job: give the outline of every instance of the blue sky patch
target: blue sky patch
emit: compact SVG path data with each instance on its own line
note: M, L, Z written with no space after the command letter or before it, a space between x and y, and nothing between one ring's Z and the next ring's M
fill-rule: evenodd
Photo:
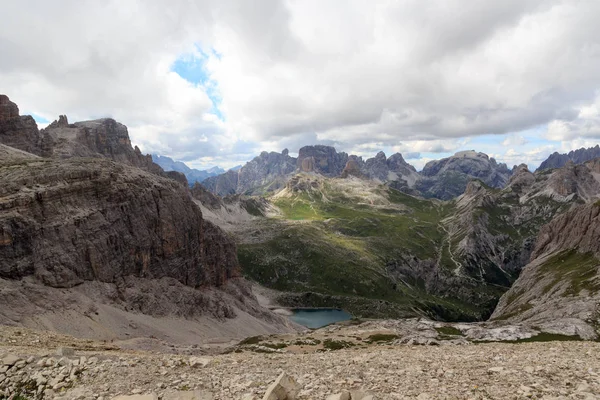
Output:
M38 115L34 113L26 113L22 115L31 115L38 124L43 124L50 123L50 121L45 118Z
M210 74L207 68L207 63L210 57L208 53L204 51L200 46L196 45L197 53L190 53L182 55L175 61L171 67L171 71L175 72L184 79L189 82L204 89L212 104L210 112L216 115L219 119L224 120L224 117L220 109L222 98L219 91L217 82L211 78ZM209 52L219 60L222 56L215 50L211 48Z

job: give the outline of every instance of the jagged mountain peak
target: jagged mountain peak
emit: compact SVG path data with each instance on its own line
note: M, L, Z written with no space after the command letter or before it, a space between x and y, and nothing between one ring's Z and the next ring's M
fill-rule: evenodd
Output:
M541 171L546 169L559 168L565 165L569 160L576 164L581 164L587 161L600 157L600 145L597 145L589 148L582 148L565 153L562 154L555 152L549 156L546 160L542 162L536 171Z

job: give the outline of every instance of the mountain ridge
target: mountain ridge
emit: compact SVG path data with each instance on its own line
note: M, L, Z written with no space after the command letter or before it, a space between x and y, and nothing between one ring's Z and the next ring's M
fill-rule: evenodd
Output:
M294 173L301 172L314 173L333 178L351 175L380 182L407 193L447 200L462 194L470 178L477 178L494 187L503 187L513 173L503 164L498 164L495 160L482 153L477 153L473 151L459 152L445 159L429 162L422 172L417 172L413 166L406 162L400 153L396 153L388 158L383 151L373 157L365 160L361 157L337 151L333 146L311 145L300 148L298 158L290 157L287 148L282 153L270 152L263 152L245 165L238 171L229 171L206 180L202 183L209 190L218 195L243 194L254 195L266 193L281 189L283 185Z
M553 168L558 168L564 166L569 160L576 164L581 164L596 158L600 157L600 145L596 145L595 147L576 149L578 150L573 150L568 153L562 153L555 152L549 156L546 160L541 163L537 170L541 170Z

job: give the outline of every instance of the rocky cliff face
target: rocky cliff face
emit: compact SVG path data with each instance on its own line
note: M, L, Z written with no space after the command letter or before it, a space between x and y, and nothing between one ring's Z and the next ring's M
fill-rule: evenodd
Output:
M229 278L239 275L234 244L210 224L203 220L200 212L180 185L173 181L124 165L101 159L74 159L62 161L36 158L15 166L10 160L3 160L0 172L1 213L0 220L0 277L4 279L18 279L32 275L50 287L71 287L87 281L114 283L124 276L133 276L157 279L165 277L173 278L185 285L193 287L222 285Z
M20 116L18 107L15 103L11 102L7 96L0 94L0 143L8 146L34 154L41 154L40 134L34 119L30 116Z
M587 200L596 196L600 191L600 182L594 175L594 173L587 164L581 165L575 165L571 160L561 168L552 173L548 181L548 189L553 195L565 198L576 196L580 199ZM590 163L591 167L595 163Z
M448 200L457 196L463 193L470 179L475 178L479 179L487 185L492 187L501 188L505 186L511 176L511 172L504 163L498 164L493 158L489 158L486 154L473 151L465 151L457 153L451 157L440 160L431 161L427 163L421 173L422 178L417 182L416 187L425 197L432 197L444 200Z
M562 154L555 152L551 155L543 162L539 165L538 171L546 169L559 168L564 166L570 161L576 164L581 164L594 159L600 157L600 145L596 145L595 147L583 148L578 149L565 154Z

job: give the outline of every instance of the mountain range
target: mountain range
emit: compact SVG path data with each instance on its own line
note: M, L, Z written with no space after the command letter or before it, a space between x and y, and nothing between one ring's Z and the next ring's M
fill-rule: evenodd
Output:
M166 171L130 143L127 127L110 118L70 123L64 114L40 131L32 117L19 115L18 106L0 94L0 303L0 323L56 330L95 337L159 336L188 341L206 329L237 336L293 330L288 320L260 306L250 287L250 280L271 290L277 304L288 307L341 307L358 317L381 318L427 317L447 321L488 321L489 327L518 324L553 333L589 339L598 338L600 287L600 158L593 158L597 147L551 157L534 173L524 164L510 168L482 153L468 150L427 164L420 173L397 152L388 158L382 151L368 160L321 145L302 147L294 158L288 152L264 152L237 170L229 170L200 182L189 182L183 172ZM186 166L158 157L187 172Z
M206 179L202 184L208 189L218 195L242 194L251 195L263 194L281 189L289 178L297 171L320 174L329 177L354 176L379 182L409 194L430 198L448 200L457 196L464 192L470 178L476 178L493 187L501 187L505 185L512 173L505 164L497 162L485 154L474 151L462 151L448 158L428 162L420 173L415 168L406 162L401 154L397 153L387 158L383 152L379 152L375 157L364 160L360 157L342 152L337 152L335 148L328 146L316 145L303 147L299 150L297 158L291 157L287 148L282 153L264 152L246 164L237 171L231 171Z

